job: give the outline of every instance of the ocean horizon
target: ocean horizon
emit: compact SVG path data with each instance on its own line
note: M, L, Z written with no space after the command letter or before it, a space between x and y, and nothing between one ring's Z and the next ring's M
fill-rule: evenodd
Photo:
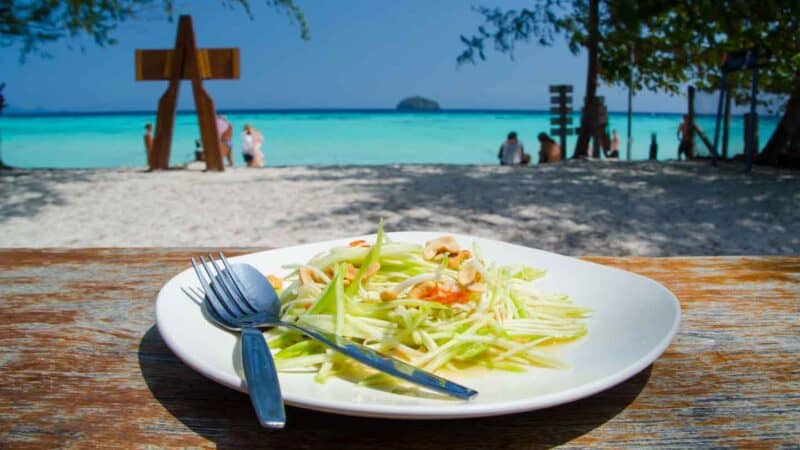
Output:
M249 114L253 113L264 114L321 113L365 113L388 114L458 114L481 113L535 114L550 114L548 108L541 109L501 108L441 108L437 110L423 110L411 111L392 108L326 107L302 107L298 108L241 108L221 109L217 110L217 114ZM83 110L60 110L8 107L0 117L41 117L64 116L88 116L109 115L113 116L136 115L156 115L156 110L119 109L111 110L95 109ZM685 115L686 111L648 111L636 110L632 115L655 115L678 116ZM196 114L194 109L177 109L177 115ZM609 110L609 114L627 114L627 110ZM714 117L716 113L696 112L696 116L707 116ZM761 117L781 117L777 115L767 115L760 112ZM732 112L732 116L743 116L743 113L736 113Z
M278 109L221 109L218 113L226 115L234 127L233 145L236 165L242 165L240 133L245 123L250 123L265 135L264 149L267 166L324 165L439 164L497 164L497 150L508 131L516 131L536 162L538 149L537 133L550 133L550 113L544 110L498 109L446 109L435 111L403 111L386 108L282 108ZM5 164L25 168L95 168L142 167L146 165L143 144L144 124L155 123L155 111L10 111L0 117L0 150ZM651 135L655 133L659 148L659 159L676 159L678 142L676 132L682 112L639 112L633 114L631 160L648 159ZM191 161L199 131L194 110L182 110L177 113L170 164L177 165ZM609 112L609 127L619 133L621 159L626 159L626 112ZM742 152L743 145L743 120L741 115L732 115L729 156ZM763 146L777 124L778 117L760 116L759 141ZM698 124L713 141L715 117L710 114L698 114ZM576 137L572 134L567 141L567 154L571 155ZM704 147L698 139L697 150L704 155ZM579 113L573 116L573 127L579 123Z

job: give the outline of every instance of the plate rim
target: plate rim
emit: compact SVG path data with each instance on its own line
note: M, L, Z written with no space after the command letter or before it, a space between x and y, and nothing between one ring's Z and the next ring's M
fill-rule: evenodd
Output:
M424 230L387 231L389 237L397 235L447 234L463 240L477 240L510 246L520 250L532 250L560 258L566 258L585 264L639 278L666 294L675 317L667 332L647 353L621 370L578 386L546 394L498 403L478 404L462 401L439 405L412 405L368 404L317 399L284 393L284 400L286 404L306 409L351 416L396 419L452 419L503 415L548 408L585 398L619 385L640 372L659 358L669 346L676 335L681 321L681 311L680 302L676 295L660 283L648 277L621 269L557 253L494 239L459 233ZM169 349L185 364L201 375L224 386L246 393L243 380L239 378L234 382L229 373L214 366L202 364L183 348L166 323L164 307L169 293L165 291L176 279L193 270L189 267L173 275L162 285L156 297L155 308L156 325L160 335ZM358 239L368 240L376 237L375 233L296 245L247 253L228 258L233 261L279 250L321 246L331 246Z

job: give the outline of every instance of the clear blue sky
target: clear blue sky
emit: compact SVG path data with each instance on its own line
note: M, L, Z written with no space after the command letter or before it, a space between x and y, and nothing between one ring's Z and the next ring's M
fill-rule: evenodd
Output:
M529 44L518 46L515 62L502 54L490 53L487 62L456 67L455 58L463 48L458 35L473 32L482 20L471 8L471 2L452 0L433 1L407 0L399 2L356 0L326 1L298 1L311 25L311 41L301 41L298 30L286 16L251 0L255 19L250 21L242 9L228 9L216 1L178 2L178 13L192 13L200 47L238 46L241 50L241 79L237 81L213 81L205 82L219 109L258 108L392 108L403 96L422 95L437 99L444 108L542 109L548 107L548 84L574 84L576 104L582 98L586 64L584 55L572 55L563 43L550 48ZM143 19L123 24L115 34L121 43L106 49L95 46L91 40L58 43L47 47L52 58L31 57L21 65L17 47L0 48L0 81L7 81L6 97L13 110L36 109L77 111L98 110L153 110L166 82L134 82L134 48L167 48L173 45L176 23L170 23L156 10ZM684 111L684 98L644 92L636 95L633 106L637 111ZM625 110L627 93L623 89L601 86L600 95L605 95L610 110ZM192 109L190 86L183 83L179 108ZM525 6L526 1L486 0L485 4L512 7Z

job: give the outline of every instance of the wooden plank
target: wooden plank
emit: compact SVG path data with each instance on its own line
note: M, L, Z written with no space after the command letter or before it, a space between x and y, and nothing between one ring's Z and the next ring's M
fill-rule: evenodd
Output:
M204 80L209 79L239 79L239 48L208 48L208 49L198 49L198 59L200 63L201 71L200 77ZM184 74L185 79L191 79L193 74L188 73Z
M552 93L568 93L573 92L573 86L571 85L553 85L549 86L549 92Z
M573 100L572 96L568 96L563 94L559 96L552 96L551 99L551 103L553 106L558 105L567 104L571 104Z
M239 48L210 48L197 50L199 63L200 79L239 79ZM147 50L137 49L135 53L136 81L162 81L171 79L171 62L175 55L175 50ZM194 69L185 65L179 79L190 80L194 75Z
M565 135L566 135L569 136L567 135L577 134L577 128L567 127L565 129L564 127ZM556 127L554 127L550 129L550 134L553 135L560 136L562 131L560 127L554 128Z
M166 346L154 325L153 302L158 289L174 274L188 267L188 257L206 253L209 249L0 249L0 394L0 447L57 448L123 447L318 448L346 442L349 448L421 449L476 448L475 435L481 436L480 448L596 447L675 447L794 448L800 440L800 399L797 395L797 368L800 364L800 314L800 257L611 258L594 256L586 260L636 272L664 284L681 299L682 319L677 338L654 364L622 384L584 400L549 409L500 417L455 421L400 421L354 418L287 407L289 426L278 432L263 431L256 423L247 397L204 378L178 360ZM222 249L230 255L262 249Z
M729 52L724 54L722 68L723 73L728 73L743 70L753 69L758 66L759 50L756 46L756 48L745 49L737 51Z
M550 107L549 112L552 114L569 114L573 113L573 109L572 106L557 106L553 107Z
M688 105L688 122L689 126L687 132L687 137L685 137L689 142L686 155L685 155L687 159L693 159L695 156L695 129L696 131L695 122L695 86L688 86L688 93L687 97ZM677 159L681 159L681 155L679 154Z
M729 151L730 122L731 116L731 103L732 95L725 95L725 100L723 117L722 140L722 159L727 159ZM730 80L727 80L726 90L730 93L731 85Z
M177 110L177 101L180 85L180 74L184 65L183 53L185 46L183 35L186 31L187 26L191 29L191 20L184 20L183 15L179 20L176 36L173 56L165 59L169 65L166 72L169 73L169 86L159 100L155 133L152 154L150 158L150 169L168 169L170 156L175 117Z
M207 170L214 171L224 171L224 163L222 153L222 144L219 137L216 120L216 111L214 103L210 96L203 88L201 75L205 72L210 74L211 70L210 61L201 59L197 47L196 40L190 16L181 16L181 21L185 20L188 24L184 35L185 55L184 71L192 75L191 82L194 100L197 113L199 129L204 153L204 158ZM229 153L233 150L228 148Z
M697 124L695 124L694 129L695 133L699 136L701 140L707 148L709 152L713 154L714 150L713 148L713 144L710 140L705 134L702 130Z
M136 81L169 80L171 75L171 59L174 54L173 50L145 49L137 49L135 52L135 65Z
M553 125L559 125L563 124L568 125L572 124L573 120L574 119L570 116L565 116L567 117L551 117L550 120L550 124Z

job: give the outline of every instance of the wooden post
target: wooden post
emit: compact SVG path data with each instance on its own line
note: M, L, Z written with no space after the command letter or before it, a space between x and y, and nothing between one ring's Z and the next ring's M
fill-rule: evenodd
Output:
M224 170L218 134L216 127L216 114L213 101L201 85L204 79L239 79L239 53L237 48L197 49L191 16L183 15L179 19L174 49L168 50L136 50L136 81L149 80L169 80L169 86L159 101L153 148L148 163L151 169L168 169L169 160L179 89L180 80L190 80L196 109L207 169L219 171Z
M191 81L193 94L204 153L207 170L224 171L224 165L216 122L216 113L213 101L202 86L202 71L198 54L195 36L190 16L181 16L181 22L185 22L190 31L185 34L185 53L188 57L185 63L185 68Z
M602 104L598 96L593 99L593 111L595 115L594 124L594 128L591 133L591 141L592 145L591 150L591 154L592 158L599 159L600 155L600 144L601 126L600 121Z
M705 145L709 152L712 156L712 162L714 155L714 145L711 141L699 127L695 127L694 130L696 134L700 139L703 144Z
M594 143L593 149L595 158L600 158L601 153L605 157L608 153L610 149L610 139L606 131L608 124L608 112L605 104L605 100L603 96L597 96L595 99L596 103L595 107L595 111L597 115L595 132L593 137Z
M746 167L744 171L748 172L751 170L754 158L758 152L758 135L757 126L758 120L756 110L758 91L758 81L759 55L765 52L766 59L770 59L770 51L767 49L762 49L758 47L753 47L724 54L722 69L723 74L744 70L752 70L749 119L745 119L745 138L744 155Z
M689 141L690 144L686 154L687 159L693 159L695 156L695 105L694 101L695 99L695 90L694 86L688 86L688 128L687 132Z
M757 146L758 138L758 114L745 113L743 117L744 123L744 150L743 152L746 159L748 154L753 150L751 146Z
M551 85L549 88L549 93L558 95L551 97L551 105L550 110L551 116L550 121L551 127L550 134L560 136L561 155L562 160L566 159L566 155L567 135L571 134L575 131L572 127L568 128L567 126L572 124L572 117L567 115L572 113L572 96L567 94L572 94L573 88L571 85Z
M727 160L728 156L729 140L730 122L731 106L730 83L728 80L726 88L727 94L725 98L723 126L722 137L722 158Z
M627 130L626 153L626 160L630 161L632 156L632 109L634 69L635 64L634 51L633 45L631 44L630 55L629 80L627 106Z
M756 110L758 90L758 67L757 62L752 70L751 87L750 110L750 137L749 144L746 148L746 171L751 172L753 161L758 151L758 116ZM756 48L754 52L756 62L758 57L758 49Z
M726 92L727 80L724 74L720 81L719 96L715 120L713 145L710 150L711 154L711 159L712 165L716 166L716 162L718 155L720 132L720 128L725 100L730 93Z

